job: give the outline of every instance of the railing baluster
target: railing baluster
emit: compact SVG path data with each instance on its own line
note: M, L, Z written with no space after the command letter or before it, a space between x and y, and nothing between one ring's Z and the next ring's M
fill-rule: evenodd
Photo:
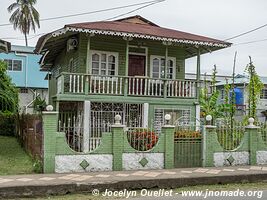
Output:
M115 94L118 94L118 78L114 78L116 79L115 92Z
M120 89L119 93L121 96L122 92L122 78L120 76Z
M152 89L151 87L152 93L151 91L152 94L150 95L154 96L155 95L154 90L154 81L156 80L151 80L152 84Z
M101 87L101 81L102 77L98 77L98 93L100 93Z
M96 88L97 82L97 78L98 77L94 76L94 88L93 93L96 93Z
M81 75L81 93L84 93L84 75Z
M110 77L108 77L107 80L107 94L109 94L110 90L110 86L109 88L110 84Z
M175 81L175 97L177 97L178 85L178 81Z
M135 91L135 78L132 78L133 82L132 83L132 93L134 96L136 92Z
M128 94L131 95L131 89L132 81L130 80L132 80L129 76L128 83Z
M73 75L73 91L71 92L75 93L76 92L75 88L76 84L76 75Z
M139 78L136 78L136 94L139 95L140 88L139 87Z
M80 91L80 75L77 75L77 93L81 92Z
M72 75L69 75L69 92L72 92Z
M148 79L148 95L150 95L150 93L151 81L152 80Z
M114 80L112 76L112 78L111 81L112 79L111 84L111 94L114 94Z
M145 79L140 79L140 95L143 95L143 80Z

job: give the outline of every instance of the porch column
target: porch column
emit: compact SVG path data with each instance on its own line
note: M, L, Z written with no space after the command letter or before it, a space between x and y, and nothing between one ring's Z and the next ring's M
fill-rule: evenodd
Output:
M196 75L197 81L197 86L196 91L197 89L196 94L197 99L199 99L200 90L199 92L200 88L200 72L201 74L200 69L200 49L198 46L197 53L197 77Z
M83 124L84 128L83 135L83 151L84 153L89 152L89 146L90 130L90 124L92 123L90 123L91 103L90 101L84 101L84 115Z
M89 74L90 72L90 65L91 61L90 52L91 41L91 37L95 35L93 34L88 34L87 37L87 44L86 59L86 72L84 73Z
M149 103L144 103L143 114L143 127L148 128L148 122L149 108Z
M126 40L126 48L125 63L125 76L128 76L128 68L129 62L128 64L129 60L129 39L128 38L124 39Z

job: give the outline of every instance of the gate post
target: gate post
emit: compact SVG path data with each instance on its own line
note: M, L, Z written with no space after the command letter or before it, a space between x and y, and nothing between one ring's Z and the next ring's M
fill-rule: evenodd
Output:
M202 154L203 164L202 162L203 167L213 167L214 165L214 159L213 155L217 147L218 139L217 140L216 126L209 125L205 125L204 128L203 132L202 147ZM208 122L211 122L212 118L209 114L206 118L207 123Z
M42 112L43 124L43 172L46 173L54 173L55 171L55 160L56 146L56 142L57 122L57 116L58 112L54 112L52 106L47 106L47 112Z
M245 127L245 129L248 134L249 142L248 140L249 156L249 164L251 165L255 165L257 164L257 160L256 156L258 143L259 141L258 139L259 135L258 130L260 127L254 125L254 118L250 118L248 119L249 125Z
M162 127L162 134L164 134L165 140L165 155L164 153L165 158L164 160L165 164L165 168L168 169L174 168L174 130L175 126L171 125L169 125L168 123ZM170 115L166 114L165 116L165 120L168 122L171 118Z
M124 125L121 124L121 117L120 115L116 115L115 118L115 124L111 126L112 132L112 144L113 162L113 170L116 171L121 171L122 169L122 159L124 144Z

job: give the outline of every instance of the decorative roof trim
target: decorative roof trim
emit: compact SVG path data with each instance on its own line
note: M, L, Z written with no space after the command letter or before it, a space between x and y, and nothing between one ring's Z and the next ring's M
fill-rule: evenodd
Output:
M187 44L196 45L206 46L217 47L222 47L222 48L230 46L230 45L220 43L206 42L190 40L179 39L163 37L148 35L133 33L122 32L114 31L101 30L91 29L76 28L70 27L66 27L64 28L59 30L52 33L52 36L55 37L64 34L68 31L75 32L80 32L92 34L110 35L114 36L131 37L135 38L150 39L160 41L172 42L177 43ZM45 43L44 41L43 44Z

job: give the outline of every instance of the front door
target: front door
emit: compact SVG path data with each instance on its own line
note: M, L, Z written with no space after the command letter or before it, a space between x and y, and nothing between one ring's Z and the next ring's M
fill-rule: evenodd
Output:
M145 58L146 58L145 56L135 55L129 55L129 59L128 72L128 76L145 76Z

